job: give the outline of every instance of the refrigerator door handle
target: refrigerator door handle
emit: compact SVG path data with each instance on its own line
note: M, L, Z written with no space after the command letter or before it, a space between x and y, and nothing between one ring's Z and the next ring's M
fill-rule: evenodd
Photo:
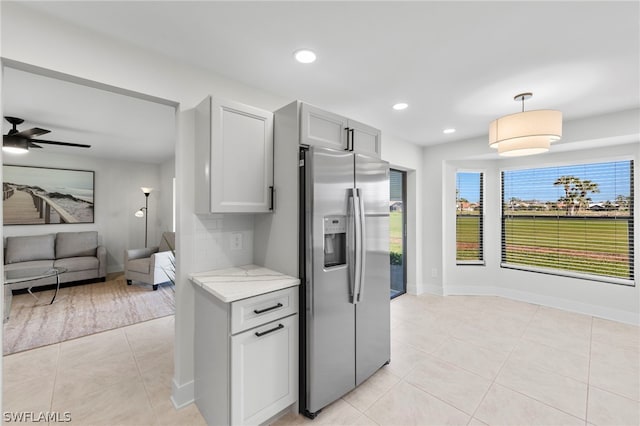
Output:
M366 258L366 240L365 217L364 201L362 195L361 190L357 188L359 208L359 240L357 244L358 251L360 252L360 259L358 267L359 272L359 280L357 298L358 302L362 300L364 289L365 279L364 281Z
M357 226L356 221L357 214L356 207L355 193L354 189L349 189L347 220L347 265L349 285L349 303L353 304L357 303L356 298L357 289L355 288L357 283L356 266L356 258L355 254L357 249L356 244L356 231Z
M361 291L362 277L362 262L363 258L362 256L363 252L362 247L362 215L360 193L359 189L356 188L352 191L354 192L354 212L355 226L354 233L355 245L354 286L355 284L354 293L353 304L357 304L359 301L359 295Z

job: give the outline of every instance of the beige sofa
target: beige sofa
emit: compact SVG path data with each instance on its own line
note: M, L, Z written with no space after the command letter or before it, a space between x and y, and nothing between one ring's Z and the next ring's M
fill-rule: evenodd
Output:
M5 271L22 270L26 269L47 267L56 268L64 268L66 272L60 273L60 282L65 283L84 280L100 279L104 282L106 275L106 249L98 244L98 233L94 231L86 231L82 232L61 232L53 234L7 237L5 243L4 257ZM56 283L55 276L41 280L18 283L10 285L12 290L47 285Z

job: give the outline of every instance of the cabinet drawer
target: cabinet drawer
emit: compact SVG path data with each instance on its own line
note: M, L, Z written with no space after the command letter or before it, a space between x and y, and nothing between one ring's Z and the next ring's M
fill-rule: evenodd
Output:
M298 312L298 286L281 290L233 302L231 305L231 333L235 334L240 332Z

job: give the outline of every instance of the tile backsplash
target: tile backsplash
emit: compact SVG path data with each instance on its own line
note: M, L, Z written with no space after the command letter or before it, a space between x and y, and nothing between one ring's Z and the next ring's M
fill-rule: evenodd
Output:
M201 270L217 269L253 263L253 234L254 216L250 214L214 214L212 215L197 215L194 224L195 254L194 264Z

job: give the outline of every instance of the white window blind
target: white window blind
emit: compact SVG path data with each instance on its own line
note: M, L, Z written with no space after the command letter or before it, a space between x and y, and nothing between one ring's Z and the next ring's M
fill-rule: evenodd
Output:
M632 285L634 280L633 161L618 161L532 169L502 171L502 266L539 272L579 277Z
M484 264L483 235L484 222L483 215L483 172L458 172L456 175L456 258L457 264Z

